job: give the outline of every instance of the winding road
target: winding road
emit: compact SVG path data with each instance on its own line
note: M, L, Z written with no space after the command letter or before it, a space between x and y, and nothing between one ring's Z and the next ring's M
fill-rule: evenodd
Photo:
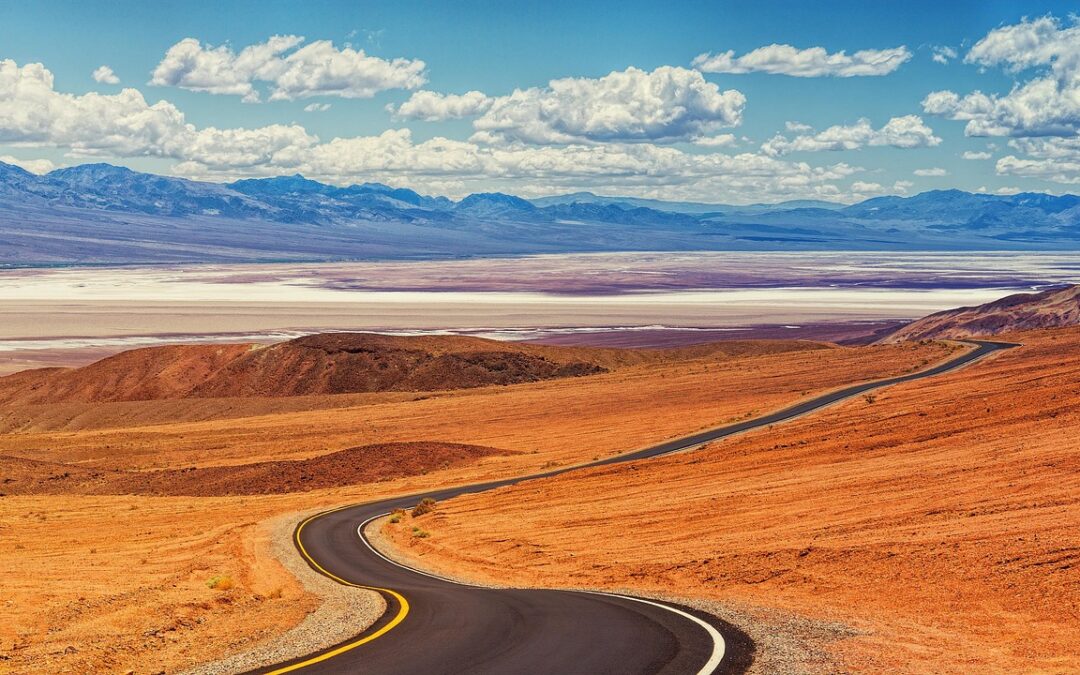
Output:
M386 558L369 545L363 530L367 523L398 508L409 508L425 497L442 500L583 468L638 460L686 450L710 441L786 421L880 387L941 375L1015 344L970 340L975 348L932 368L902 376L854 385L810 399L761 417L699 433L591 463L518 478L457 487L366 504L348 506L314 515L298 525L293 536L298 550L314 569L345 585L375 590L384 596L388 611L363 633L329 649L255 672L439 674L461 673L591 675L644 673L699 674L744 672L753 658L753 642L739 629L705 613L671 603L604 593L531 589L494 589L467 585L414 570Z

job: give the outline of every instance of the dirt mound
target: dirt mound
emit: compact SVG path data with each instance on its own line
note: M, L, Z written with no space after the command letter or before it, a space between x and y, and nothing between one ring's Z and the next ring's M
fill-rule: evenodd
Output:
M119 353L84 367L72 369L52 368L27 371L0 378L0 403L101 402L182 398L194 387L210 378L224 366L252 350L253 345L241 344L221 345L183 345L140 348Z
M366 483L415 475L470 463L486 456L512 454L508 451L474 445L428 442L405 442L356 447L304 460L263 462L233 466L176 469L142 472L89 469L73 465L47 462L0 455L0 494L119 494L173 496L204 496L282 494Z
M8 407L66 403L96 403L209 398L258 398L386 392L438 391L513 384L597 374L632 366L669 363L707 357L738 358L834 348L830 345L796 340L761 340L729 341L667 349L621 349L523 344L463 336L391 336L363 333L328 333L308 336L267 346L254 344L161 346L126 351L80 368L50 368L26 371L0 378L0 405Z
M189 395L197 397L284 396L392 391L421 391L468 388L491 385L505 385L563 377L589 375L605 371L601 366L583 361L560 362L540 354L524 352L504 343L473 338L451 337L406 338L365 334L326 334L306 337L253 351L234 361L205 382L195 387Z
M444 390L519 383L605 372L604 366L579 358L581 350L521 346L476 338L449 336L402 337L355 333L312 335L266 347L259 345L192 345L153 347L126 351L78 369L38 369L0 378L0 404L28 404L74 402L90 403L191 398L256 396L261 397L374 392Z
M1068 287L1052 289L1045 292L1014 294L980 306L959 308L930 315L907 325L886 338L883 342L893 342L937 338L957 338L977 336L986 336L1019 331L1080 325L1080 284Z

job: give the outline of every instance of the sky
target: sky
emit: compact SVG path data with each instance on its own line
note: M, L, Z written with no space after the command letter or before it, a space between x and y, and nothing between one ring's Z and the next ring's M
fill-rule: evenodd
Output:
M297 174L339 185L375 181L458 198L473 192L502 191L529 197L576 192L739 204L813 198L849 202L886 194L908 195L945 187L1005 194L1021 191L1071 192L1080 179L1080 28L1069 4L1026 2L588 2L201 2L64 2L0 3L0 159L39 173L74 164L103 161L145 171L210 181Z

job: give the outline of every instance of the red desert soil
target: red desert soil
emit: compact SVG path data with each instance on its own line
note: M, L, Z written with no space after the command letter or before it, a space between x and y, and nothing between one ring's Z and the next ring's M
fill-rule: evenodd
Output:
M380 444L347 449L303 460L266 462L220 467L173 469L145 472L90 469L71 464L48 462L0 455L0 494L16 495L67 494L105 495L210 496L280 494L330 488L417 475L470 463L479 458L508 453L498 449L461 444L415 442Z
M315 603L268 553L266 523L283 516L293 523L298 513L457 484L521 475L605 456L772 409L847 383L908 372L944 358L953 350L941 343L844 348L802 342L737 342L675 350L596 350L522 346L520 353L543 356L552 362L581 361L608 369L597 375L437 392L388 392L268 398L206 398L0 406L0 447L4 456L64 464L90 471L176 470L241 465L240 476L256 463L317 458L349 448L428 440L507 449L511 454L488 454L422 474L286 494L210 497L58 495L0 496L0 672L173 672L272 639L298 623ZM208 589L209 578L231 576L232 590Z
M18 403L95 402L241 396L286 396L387 391L415 391L501 385L599 373L605 369L597 364L573 360L573 352L514 345L469 337L399 337L357 333L311 335L270 346L245 344L164 346L130 350L77 369L42 369L0 378L0 402Z
M1075 433L1080 424L1080 328L1010 335L1026 345L943 377L901 385L780 426L710 445L695 452L619 466L590 469L441 503L434 513L386 527L400 553L425 568L498 584L601 587L709 598L736 606L772 608L851 626L856 633L827 647L838 663L824 669L861 672L954 673L1078 672L1080 648L1080 445ZM425 540L409 536L415 525L431 533Z
M329 333L303 337L275 344L178 345L131 349L79 368L49 368L25 371L0 378L0 404L42 404L237 397L279 397L374 392L451 390L598 374L611 369L650 361L692 358L708 354L740 355L825 348L820 344L798 341L739 341L666 350L622 350L529 345L462 336L390 336L361 333Z
M1032 294L1015 294L980 306L959 308L933 314L905 326L883 341L893 342L994 335L1009 332L1080 325L1080 284Z

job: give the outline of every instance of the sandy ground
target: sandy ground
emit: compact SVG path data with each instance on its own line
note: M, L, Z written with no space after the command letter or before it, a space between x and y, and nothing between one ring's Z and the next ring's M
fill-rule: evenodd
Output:
M402 552L430 569L499 584L616 588L706 598L727 607L749 604L841 626L842 630L817 642L828 656L817 672L1075 672L1080 659L1080 454L1074 431L1079 421L1080 329L1018 335L1026 346L941 378L898 386L768 430L758 431L690 453L622 466L593 469L452 500L419 519L430 538L412 539L409 527L390 532Z
M299 623L276 639L261 642L249 650L236 653L214 662L199 664L182 675L232 675L298 658L335 645L361 633L375 622L386 610L386 602L378 592L342 585L313 570L297 552L293 543L293 535L297 522L316 514L317 510L303 513L282 515L262 525L268 536L271 551L287 570L299 580L305 590L318 598L320 605Z
M348 447L381 442L434 439L467 442L519 451L516 455L486 457L473 464L402 479L295 495L221 498L174 497L8 496L0 498L0 575L5 581L0 606L0 672L175 671L263 645L300 623L319 603L273 558L262 523L285 514L462 483L520 474L618 452L759 412L850 382L904 372L945 356L943 347L929 345L822 350L734 359L711 358L634 367L604 375L512 386L426 394L383 394L255 400L231 399L44 407L3 411L3 452L36 459L124 469L230 464L313 456ZM229 577L234 585L228 590L207 586L214 577Z
M485 458L479 465L501 471L531 465L538 459L563 464L618 453L776 408L819 390L914 369L943 357L948 350L940 345L824 349L733 359L722 356L637 366L599 375L510 386L427 393L385 393L267 399L218 399L25 406L2 410L0 442L8 455L105 468L159 468L220 465L308 457L340 449L389 442L433 440L480 445L523 453L519 456Z

